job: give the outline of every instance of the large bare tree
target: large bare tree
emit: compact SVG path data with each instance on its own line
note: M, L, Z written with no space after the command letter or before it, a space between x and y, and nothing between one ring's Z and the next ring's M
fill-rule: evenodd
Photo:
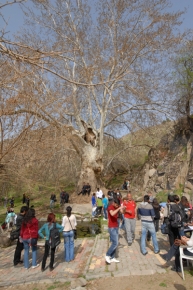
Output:
M82 187L82 181L89 181L94 188L101 183L100 177L103 170L104 138L105 134L112 135L117 134L121 135L135 127L135 125L146 126L163 113L168 113L169 101L166 90L166 76L170 70L167 66L170 54L175 52L182 37L175 30L180 23L181 12L173 14L167 12L168 0L96 0L91 1L81 0L74 1L66 0L51 1L47 0L33 0L34 8L23 7L27 18L25 28L14 41L9 40L2 36L0 46L0 52L9 63L13 59L18 71L27 73L21 79L16 91L11 97L11 107L9 96L4 97L3 106L0 110L0 116L20 116L20 122L33 117L42 126L55 126L68 138L82 161L82 167L77 187Z

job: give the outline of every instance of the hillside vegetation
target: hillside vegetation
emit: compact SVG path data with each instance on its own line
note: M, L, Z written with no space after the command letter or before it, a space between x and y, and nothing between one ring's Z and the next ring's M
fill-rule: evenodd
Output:
M4 170L1 171L1 177L0 186L2 199L6 194L8 197L15 196L21 196L24 192L33 196L49 196L53 191L58 193L63 189L69 192L70 194L76 191L76 183L80 170L80 160L73 150L67 139L55 130L48 128L42 131L34 132L28 132L22 140L22 144L16 149L11 150L7 155ZM105 138L104 168L103 181L105 186L114 188L122 186L123 180L127 177L132 179L132 174L142 166L147 159L149 149L156 146L164 135L169 132L170 128L173 126L173 122L168 121L156 126L138 130L119 139Z

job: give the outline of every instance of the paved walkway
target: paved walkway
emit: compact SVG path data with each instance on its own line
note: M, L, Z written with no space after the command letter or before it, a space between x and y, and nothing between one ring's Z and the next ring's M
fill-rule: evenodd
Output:
M111 265L106 265L104 257L109 245L109 240L107 230L107 226L104 226L104 232L95 238L91 238L77 239L75 242L75 260L69 263L64 262L64 250L63 243L61 243L55 257L55 268L53 272L50 272L48 268L42 273L39 267L35 269L30 268L27 270L22 267L13 267L13 258L15 247L14 245L8 248L1 248L0 257L0 286L4 286L36 282L49 282L60 281L62 282L71 281L75 278L83 276L89 279L110 276L118 277L116 276L143 275L148 275L156 273L165 273L165 270L161 266L164 262L159 255L155 255L150 244L147 248L149 255L143 256L140 252L140 235L139 237L140 229L140 222L137 220L136 233L136 239L132 246L127 246L124 234L120 234L118 251L117 256L121 263L111 263ZM158 232L158 239L161 250L167 249L169 245L166 240L167 237ZM44 249L43 247L39 247L38 252L38 263L41 262ZM47 265L50 263L47 260Z

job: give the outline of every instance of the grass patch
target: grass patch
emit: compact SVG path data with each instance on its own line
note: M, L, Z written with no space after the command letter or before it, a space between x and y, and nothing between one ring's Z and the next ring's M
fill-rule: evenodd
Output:
M156 194L156 198L158 199L158 202L167 202L168 198L168 191L160 191L160 192Z
M158 285L161 287L167 287L167 284L163 282L162 282Z

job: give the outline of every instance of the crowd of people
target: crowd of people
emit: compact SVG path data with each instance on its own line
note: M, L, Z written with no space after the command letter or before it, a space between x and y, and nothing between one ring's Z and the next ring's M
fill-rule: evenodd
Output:
M50 251L50 259L49 268L52 272L54 268L54 262L56 247L56 245L52 246L51 235L51 231L56 228L60 234L62 231L64 239L64 261L69 262L74 259L74 232L77 224L75 215L71 214L72 208L69 206L67 206L66 211L66 215L63 217L61 225L56 222L56 218L54 213L49 213L47 217L47 222L38 230L38 220L35 215L35 208L29 208L26 206L22 206L20 212L17 217L16 224L16 231L18 231L18 235L16 247L13 262L14 266L22 265L23 263L25 269L29 269L30 265L29 260L29 254L30 246L32 251L32 270L40 266L37 262L37 244L39 235L43 239L45 239L44 253L41 265L41 272L45 271L46 267L46 261ZM24 249L24 261L21 260L21 254Z
M141 232L140 247L142 255L148 255L146 244L152 239L155 254L161 253L156 233L160 230L161 222L165 232L168 236L170 247L167 254L161 256L166 262L165 267L174 255L175 257L175 265L172 269L177 272L181 272L179 258L179 245L185 245L189 246L184 251L185 255L193 256L193 234L190 238L186 237L185 230L187 226L192 225L193 221L192 207L185 196L180 197L176 195L169 194L167 204L159 203L157 199L150 192L143 197L143 201L137 205L132 196L131 190L123 198L118 188L114 190L108 189L107 197L99 187L92 195L91 201L92 207L92 217L98 217L103 216L103 219L108 221L108 228L111 244L106 253L105 260L108 265L112 262L119 263L115 255L118 244L120 230L124 231L128 247L131 247L135 240L135 235L136 219L141 219ZM54 228L63 233L64 241L64 260L68 262L73 261L74 257L74 234L77 224L75 215L71 214L72 209L69 205L66 209L66 214L62 220L62 224L57 223L54 213L48 214L47 221L38 231L38 221L36 217L34 208L29 208L26 204L21 207L20 213L16 216L13 210L7 213L6 219L16 217L16 230L18 233L17 243L13 262L15 266L23 264L25 269L29 269L29 249L32 248L32 269L38 267L37 261L37 244L38 236L45 239L44 253L41 265L41 270L44 271L46 267L46 259L51 251L49 268L51 272L54 268L54 259L56 246L51 247L51 232ZM24 261L21 260L21 253L24 248ZM50 199L56 201L56 197L53 193Z
M141 219L141 233L140 246L142 255L147 255L146 243L152 239L155 254L160 254L160 248L158 243L156 234L159 230L162 222L167 228L167 233L170 245L170 249L168 249L168 254L160 256L166 261L166 267L169 260L175 255L175 266L171 269L177 272L181 272L179 258L179 245L185 244L189 247L183 251L186 255L193 256L193 235L189 238L185 236L185 228L193 223L192 216L193 216L192 207L184 195L180 199L178 195L168 195L168 201L164 205L159 203L157 199L153 197L152 193L150 192L143 197L143 201L137 206L133 199L130 190L125 198L124 196L123 198L118 188L114 190L109 189L106 197L98 187L97 192L93 193L91 201L92 205L92 216L99 216L103 215L103 219L108 219L108 229L110 236L111 245L106 254L105 260L107 264L114 262L118 263L120 261L115 256L116 249L118 245L119 229L125 230L125 235L129 248L135 240L135 235L136 219ZM178 218L178 224L176 220L174 220Z

